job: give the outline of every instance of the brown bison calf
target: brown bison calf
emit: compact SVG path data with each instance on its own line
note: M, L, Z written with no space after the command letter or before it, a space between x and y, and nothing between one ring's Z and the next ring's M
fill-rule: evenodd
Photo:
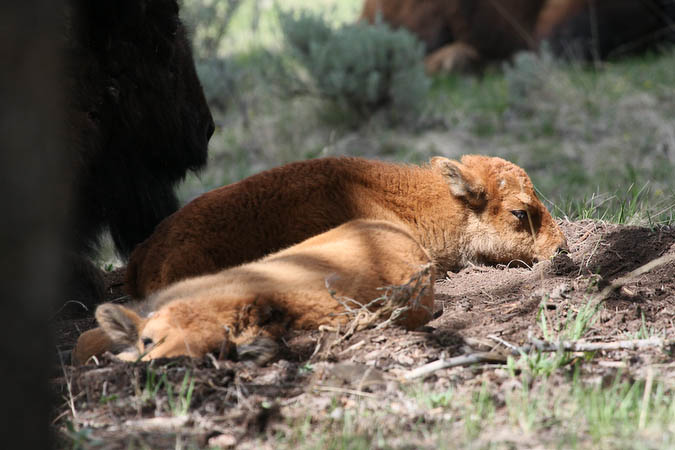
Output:
M537 196L528 175L519 167L500 158L468 155L459 162L440 157L433 158L429 164L421 167L355 158L326 158L293 163L252 176L239 182L205 193L163 221L151 236L134 250L127 268L126 287L133 297L140 298L185 278L214 272L256 259L357 218L381 219L404 225L426 250L441 271L456 270L470 263L507 263L517 260L528 263L551 257L566 242L563 234Z
M81 336L73 353L74 363L83 363L92 355L108 350L122 351L120 357L127 360L148 359L186 355L199 358L209 352L227 349L241 359L251 359L261 364L275 355L276 341L292 329L316 329L322 325L334 326L345 325L353 316L346 315L345 304L354 309L366 304L373 313L388 305L388 314L397 309L400 314L394 322L413 330L431 320L434 305L432 271L424 272L430 265L430 258L404 227L385 221L355 220L258 261L177 283L152 296L134 310L116 304L105 304L98 307L96 317L101 328L88 331ZM414 278L418 281L393 304L383 299L372 303L374 299L383 297L382 287L408 284Z

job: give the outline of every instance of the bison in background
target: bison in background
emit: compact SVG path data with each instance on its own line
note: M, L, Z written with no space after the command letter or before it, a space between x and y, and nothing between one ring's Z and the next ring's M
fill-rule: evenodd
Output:
M543 41L550 41L554 53L560 56L603 59L633 51L640 51L667 41L675 42L675 5L664 0L365 0L360 19L373 23L380 18L394 27L405 27L426 44L427 56L424 63L429 73L480 69L488 63L506 60L519 50L538 49Z
M89 259L97 248L101 232L109 230L118 253L126 258L135 246L149 236L159 222L178 208L174 187L189 170L198 170L206 164L207 144L214 130L214 124L197 77L186 31L179 17L177 0L70 0L66 12L66 38L65 91L67 99L67 142L76 155L73 159L74 199L70 213L73 229L69 246L71 253L68 298L90 305L100 300L103 288L101 273Z
M538 42L549 41L553 52L558 56L587 60L603 60L653 49L664 43L675 43L675 2L664 0L549 0L540 15L535 32L535 38Z
M404 27L421 39L426 46L427 55L425 65L428 72L447 72L478 69L485 63L507 59L516 51L535 48L536 44L533 38L533 32L539 12L546 0L366 0L360 18L374 24L380 14L383 21L395 27Z

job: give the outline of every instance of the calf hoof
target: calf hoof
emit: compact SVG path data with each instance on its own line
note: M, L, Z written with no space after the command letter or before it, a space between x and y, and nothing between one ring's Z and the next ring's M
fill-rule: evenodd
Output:
M277 355L279 348L278 343L269 337L257 336L250 341L236 346L237 361L249 361L261 366L266 364L273 359Z

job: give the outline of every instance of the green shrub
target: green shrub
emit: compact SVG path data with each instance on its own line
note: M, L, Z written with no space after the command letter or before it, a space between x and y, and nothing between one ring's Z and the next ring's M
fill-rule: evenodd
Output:
M532 113L534 108L533 104L535 99L544 96L552 77L556 70L556 63L551 53L545 50L538 53L530 52L519 52L513 58L511 63L504 63L503 68L504 78L506 82L509 102L511 107L522 113Z
M237 72L238 67L225 55L226 41L233 18L242 5L244 0L182 0L181 15L190 32L196 68L203 87L205 96L210 106L221 111L226 110L230 98L234 95L238 79L241 75Z
M305 84L307 92L329 100L361 117L366 117L381 109L386 109L391 118L398 119L417 113L423 104L429 87L429 81L424 72L423 64L424 52L423 45L406 30L394 30L382 23L371 25L360 23L344 25L336 29L331 28L322 17L307 12L295 14L281 11L279 15L282 32L294 58L305 71L309 79Z

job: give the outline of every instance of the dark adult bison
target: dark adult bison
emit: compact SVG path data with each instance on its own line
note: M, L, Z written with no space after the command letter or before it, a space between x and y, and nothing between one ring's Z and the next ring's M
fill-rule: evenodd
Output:
M652 49L664 44L675 42L675 2L668 0L549 0L540 15L535 32L535 37L538 42L545 40L549 41L553 52L559 56L578 58L586 60L609 59Z
M586 59L597 58L604 59L630 52L641 51L662 43L675 41L675 3L668 0L365 0L361 18L372 23L379 17L393 26L406 28L425 43L427 54L425 64L428 72L447 72L479 68L487 63L506 60L519 50L537 49L543 41L549 41L556 55Z
M173 189L189 170L196 170L206 165L207 144L214 130L214 124L197 77L186 31L179 17L177 0L71 0L67 9L66 48L67 140L76 153L72 166L74 179L73 226L69 283L69 298L91 305L101 297L103 284L100 273L88 257L95 253L101 233L108 228L118 252L124 257L151 233L157 223L177 209L178 203Z

